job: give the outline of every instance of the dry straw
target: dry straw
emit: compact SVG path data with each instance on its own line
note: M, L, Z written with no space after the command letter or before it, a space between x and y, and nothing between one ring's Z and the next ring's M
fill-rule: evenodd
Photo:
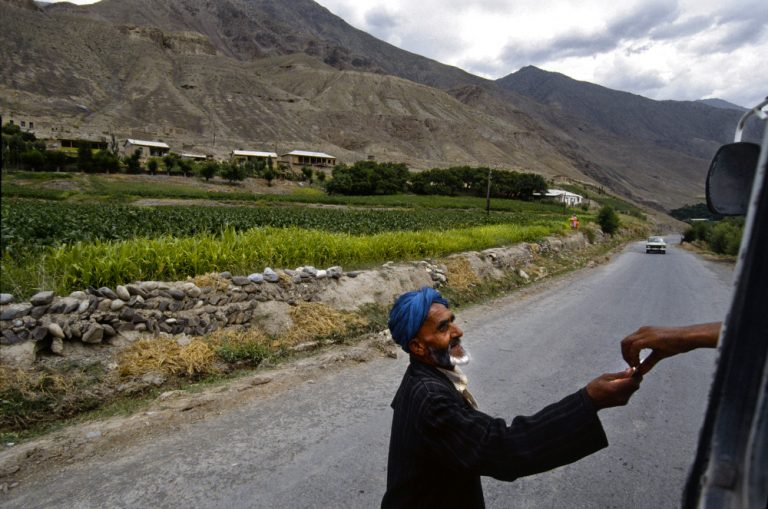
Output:
M294 325L288 332L280 336L280 342L287 346L291 346L303 342L328 337L345 335L352 329L365 326L367 321L355 313L340 311L320 303L301 303L291 309L290 313Z
M459 291L465 291L479 284L480 280L473 270L470 263L466 258L459 256L446 258L443 262L446 267L448 286L452 289Z
M215 371L215 354L212 348L204 341L197 339L182 347L175 339L160 338L141 340L128 347L120 354L118 364L118 373L122 376L139 376L152 372L191 376Z

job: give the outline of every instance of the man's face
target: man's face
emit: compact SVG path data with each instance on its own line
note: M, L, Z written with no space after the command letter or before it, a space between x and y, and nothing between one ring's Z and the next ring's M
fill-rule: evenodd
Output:
M410 345L410 351L424 363L450 369L459 364L466 364L469 360L468 354L460 342L464 332L455 324L455 316L448 308L441 304L433 303L430 308L428 316Z

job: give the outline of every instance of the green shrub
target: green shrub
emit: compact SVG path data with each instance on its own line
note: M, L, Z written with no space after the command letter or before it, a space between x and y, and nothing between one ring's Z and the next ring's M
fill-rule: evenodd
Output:
M694 223L683 233L683 239L685 242L706 241L710 231L714 225L714 223L707 221L699 221Z
M740 222L734 219L726 219L713 226L708 233L707 241L711 249L716 253L734 256L738 254L743 230L743 221Z
M613 235L617 232L620 225L620 220L618 215L612 207L607 205L602 207L598 213L597 221L604 233L611 235Z

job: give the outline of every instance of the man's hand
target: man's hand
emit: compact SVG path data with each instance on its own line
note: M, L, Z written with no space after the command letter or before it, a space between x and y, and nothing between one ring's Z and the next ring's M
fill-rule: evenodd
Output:
M627 363L632 367L636 367L641 375L647 374L661 359L702 347L713 348L717 346L721 322L712 323L701 324L679 327L656 327L644 326L625 338L621 342L622 355ZM651 353L641 364L639 358L642 349L652 349Z
M586 387L587 393L595 406L599 410L605 408L626 405L633 393L639 388L642 377L636 373L635 368L629 368L621 372L604 374L593 380Z

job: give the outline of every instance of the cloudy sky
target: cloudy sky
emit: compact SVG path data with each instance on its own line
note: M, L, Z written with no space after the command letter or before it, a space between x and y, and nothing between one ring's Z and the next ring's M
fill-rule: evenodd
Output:
M768 1L762 0L481 0L315 0L352 25L396 46L488 78L500 78L526 65L532 65L582 80L656 99L687 100L716 97L747 107L753 106L768 94L765 67L768 62Z

